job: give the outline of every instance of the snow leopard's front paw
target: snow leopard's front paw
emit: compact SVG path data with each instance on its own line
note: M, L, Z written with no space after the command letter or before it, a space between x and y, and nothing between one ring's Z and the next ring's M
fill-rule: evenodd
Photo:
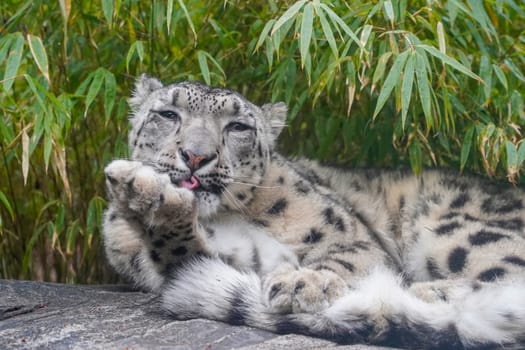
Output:
M271 311L277 313L287 313L316 312L327 308L337 299L346 293L348 288L344 280L334 273L326 270L320 271L313 270L306 268L295 269L292 265L287 264L278 268L266 277L263 285L265 298Z
M108 191L111 200L130 210L141 218L147 226L184 225L191 225L194 215L194 194L187 189L175 187L171 182L168 175L157 173L153 168L136 161L116 160L109 164L105 169Z
M138 266L137 270L144 270L152 266L163 275L169 274L172 270L185 260L197 254L208 254L209 250L204 230L197 222L197 212L194 193L186 188L177 187L171 183L168 175L156 172L153 168L134 161L118 160L109 164L105 170L110 204L106 215L105 230L106 242L111 242L120 245L119 251L124 251L123 246L130 242L130 235L124 235L128 231L138 234L139 244L143 247L137 247L125 260L130 261L131 267L122 269L132 270L134 266ZM118 244L120 235L125 240ZM145 266L139 266L144 261L149 261Z

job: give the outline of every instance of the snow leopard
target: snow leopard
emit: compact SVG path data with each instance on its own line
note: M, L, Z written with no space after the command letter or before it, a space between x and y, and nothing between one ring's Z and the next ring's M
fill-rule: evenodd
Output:
M206 318L236 325L247 325L281 334L294 333L328 339L343 344L375 344L417 349L525 348L525 197L522 189L449 170L428 170L417 176L404 170L343 169L322 165L312 160L286 158L276 150L277 138L286 124L287 106L282 102L257 105L235 91L187 81L165 85L158 78L142 75L137 79L130 103L129 159L114 159L105 169L108 199L103 225L104 244L107 257L114 269L136 286L161 295L162 309L176 319Z

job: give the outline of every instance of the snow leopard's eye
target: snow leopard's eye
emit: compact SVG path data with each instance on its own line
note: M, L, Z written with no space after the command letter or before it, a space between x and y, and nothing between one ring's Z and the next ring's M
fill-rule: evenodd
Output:
M172 110L165 110L161 111L154 111L152 112L156 113L164 118L177 121L180 120L180 115L176 112Z
M253 129L252 127L246 124L239 122L230 122L226 127L226 129L227 131L240 132Z

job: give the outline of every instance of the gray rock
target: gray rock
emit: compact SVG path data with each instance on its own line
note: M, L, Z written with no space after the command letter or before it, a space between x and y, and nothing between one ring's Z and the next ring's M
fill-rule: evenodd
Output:
M176 321L160 312L159 301L156 295L134 291L125 286L89 286L69 285L23 281L0 280L0 349L7 349L185 349L201 349L205 350L238 349L250 350L269 349L296 350L333 348L339 350L370 350L383 348L360 345L348 346L340 346L329 341L296 335L277 335L261 330L200 319L185 321Z

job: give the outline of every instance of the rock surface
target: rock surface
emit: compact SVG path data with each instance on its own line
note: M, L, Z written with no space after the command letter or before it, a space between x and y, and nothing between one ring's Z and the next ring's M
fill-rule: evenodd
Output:
M134 291L124 286L89 286L69 285L23 281L0 280L0 349L185 349L218 350L222 349L265 350L273 349L302 350L311 349L362 350L387 349L363 345L341 346L328 341L297 335L278 335L256 329L200 319L187 321L175 321L159 311L158 299L155 295Z

